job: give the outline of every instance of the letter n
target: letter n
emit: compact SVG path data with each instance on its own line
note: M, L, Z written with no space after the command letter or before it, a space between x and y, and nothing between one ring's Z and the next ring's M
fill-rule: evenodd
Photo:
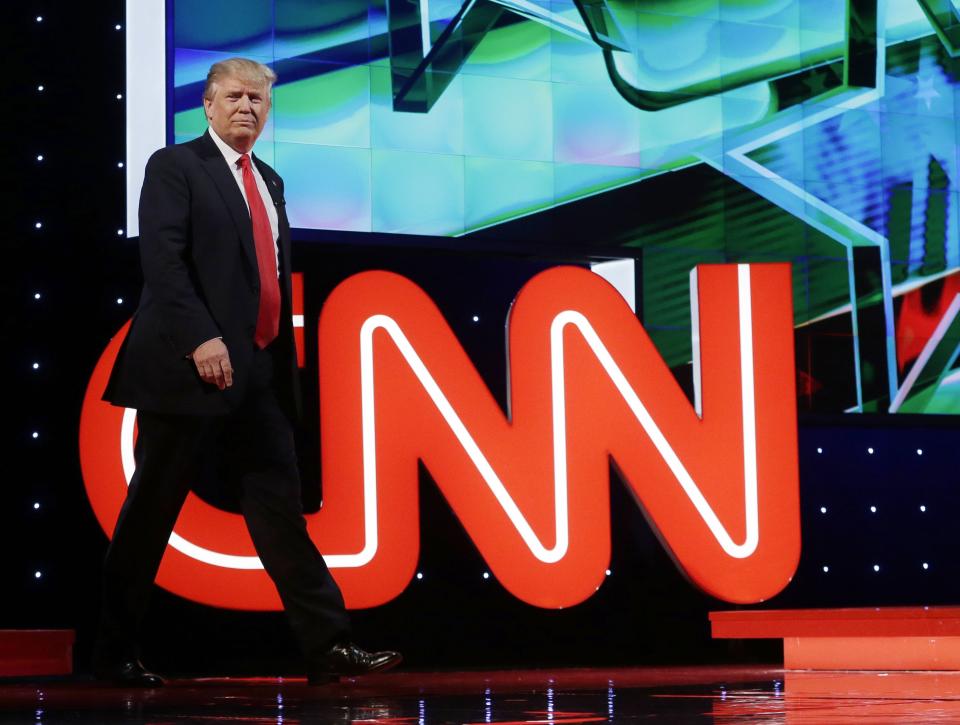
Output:
M598 276L579 268L559 267L536 276L519 293L508 320L509 412L502 412L431 299L411 281L389 272L366 272L346 280L329 296L319 324L322 465L325 506L307 523L353 608L375 606L400 594L416 571L421 521L418 502L418 461L422 461L496 578L517 597L540 607L567 607L586 599L601 585L610 557L609 462L614 461L663 544L692 582L714 596L733 602L757 602L778 593L794 574L800 550L792 307L788 264L703 266L692 272L695 402L691 405L640 324L615 290Z

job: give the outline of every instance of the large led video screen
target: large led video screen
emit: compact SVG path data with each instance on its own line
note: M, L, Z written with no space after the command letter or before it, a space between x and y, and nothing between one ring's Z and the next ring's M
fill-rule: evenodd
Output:
M206 129L200 94L211 63L239 54L270 64L278 74L271 120L255 150L285 178L287 212L295 229L462 237L503 229L520 241L537 219L552 218L559 235L576 219L577 241L643 260L639 313L669 365L679 370L691 361L688 271L702 261L792 261L800 410L815 412L960 413L960 375L954 370L960 339L960 235L956 106L960 45L960 3L950 0L131 0L128 4L128 71L130 195L135 195L146 154L160 145L194 138Z

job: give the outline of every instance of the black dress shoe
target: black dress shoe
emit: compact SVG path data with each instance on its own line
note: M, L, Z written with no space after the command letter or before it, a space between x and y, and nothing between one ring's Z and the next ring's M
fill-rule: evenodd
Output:
M392 651L368 652L352 643L342 643L333 646L320 661L315 663L308 674L308 683L312 685L323 684L333 681L342 676L353 676L385 671L399 665L402 660L402 654Z
M94 677L99 680L107 681L113 684L121 686L143 688L157 688L166 685L164 678L147 670L139 660L133 659L107 664L97 664L94 668Z

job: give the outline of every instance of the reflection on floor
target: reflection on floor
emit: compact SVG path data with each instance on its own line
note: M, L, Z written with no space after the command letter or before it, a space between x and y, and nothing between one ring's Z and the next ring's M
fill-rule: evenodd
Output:
M278 725L298 723L410 723L495 723L506 725L525 723L661 722L678 723L858 723L960 722L960 672L922 672L858 673L788 672L770 667L675 667L667 668L536 670L426 673L404 672L346 680L337 684L309 688L302 679L177 679L164 689L141 691L106 687L88 680L0 681L0 722L37 723L213 723L236 722Z

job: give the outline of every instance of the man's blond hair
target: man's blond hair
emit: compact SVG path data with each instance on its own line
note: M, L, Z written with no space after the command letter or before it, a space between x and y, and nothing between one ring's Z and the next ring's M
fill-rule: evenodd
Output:
M207 100L212 100L215 91L214 86L219 82L227 78L236 78L247 81L259 86L265 86L269 95L270 90L277 79L275 72L266 65L246 58L234 57L215 63L211 66L207 76L203 96Z

